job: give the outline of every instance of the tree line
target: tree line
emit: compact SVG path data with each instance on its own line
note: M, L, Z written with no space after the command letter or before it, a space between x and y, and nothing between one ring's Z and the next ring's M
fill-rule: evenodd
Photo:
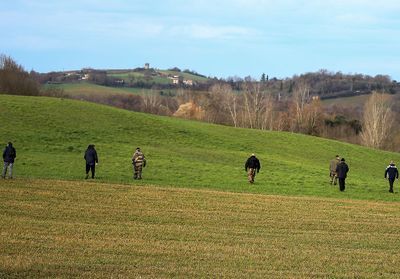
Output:
M22 66L17 64L11 57L4 55L0 55L0 93L4 94L19 95L27 95L36 96L40 94L40 88L39 84L31 74L24 70Z

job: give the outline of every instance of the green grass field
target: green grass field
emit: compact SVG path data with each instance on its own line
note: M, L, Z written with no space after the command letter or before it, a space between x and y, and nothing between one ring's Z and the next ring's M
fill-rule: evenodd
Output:
M125 94L147 94L153 91L147 89L137 88L115 87L111 87L98 85L86 82L78 82L76 83L50 84L44 85L44 89L48 89L52 88L59 89L63 89L65 94L72 97L77 96L101 96Z
M370 96L369 94L367 95L362 95L350 97L343 97L339 98L327 99L322 101L322 104L326 106L335 105L337 105L343 107L349 107L360 106L362 107Z
M331 278L399 278L398 266L400 229L399 184L395 185L396 194L389 194L387 182L383 177L385 168L391 158L399 163L400 155L320 138L296 134L242 129L131 112L85 102L51 98L0 95L0 144L12 141L17 149L14 180L0 180L0 219L1 224L0 277L46 277L50 278L91 277L245 277L300 278L320 277ZM350 168L346 191L342 193L329 184L328 162L336 153L346 158ZM99 156L96 181L85 181L83 153L89 143L95 143ZM141 181L132 180L131 156L137 146L142 147L148 162ZM254 185L248 185L243 167L245 161L251 152L258 154L262 167Z
M2 124L0 128L0 142L13 141L18 151L18 159L14 169L18 177L80 180L84 173L84 165L83 154L88 144L95 144L99 155L98 178L99 182L136 183L132 179L131 155L138 145L142 148L148 159L148 165L144 172L145 178L141 184L217 189L227 191L295 195L308 195L330 197L343 197L378 200L398 200L397 195L387 195L387 186L383 176L384 170L390 159L400 160L399 154L380 151L330 140L291 133L271 132L235 128L131 112L90 103L52 98L14 97L1 95L0 102ZM347 193L338 193L337 189L328 185L328 161L336 154L345 157L350 167ZM254 186L247 185L244 163L248 156L255 152L263 164Z
M143 73L130 71L129 72L109 73L108 75L113 77L118 78L125 80L125 82L129 82L132 77L133 77L134 81L141 81L147 83L165 84L172 84L172 80L167 78L168 77L153 76L149 76L147 79Z
M183 77L184 79L188 79L199 82L205 82L209 79L208 78L184 72L179 72L168 70L160 70L159 72L163 73L169 75L167 74L174 75L179 75Z

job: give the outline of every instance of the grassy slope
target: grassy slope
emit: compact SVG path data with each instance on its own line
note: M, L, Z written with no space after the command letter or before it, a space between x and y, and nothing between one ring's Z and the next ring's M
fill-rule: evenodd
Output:
M179 72L167 70L161 70L159 71L165 74L173 75L177 75L181 76L185 79L188 79L199 82L205 82L209 79L208 78L183 72Z
M17 148L16 180L0 180L0 278L43 277L54 278L215 277L309 278L313 277L338 278L399 278L396 262L399 257L400 211L397 194L389 196L382 172L387 160L391 158L399 159L398 155L301 135L245 130L129 112L83 102L44 98L0 96L0 142L13 140ZM327 186L327 161L337 152L348 157L351 169L346 193L339 193L336 187ZM89 142L96 143L100 158L98 183L82 181L31 180L27 178L83 179L83 151ZM138 144L143 147L149 162L142 185L104 184L108 182L139 183L131 181L130 154ZM254 186L249 187L242 169L243 162L253 150L262 160L263 168ZM232 193L227 191L312 195L320 197L293 197ZM151 184L223 190L227 192L164 187L159 188ZM383 202L351 200L347 198L387 200ZM319 196L336 197L341 199L326 199Z
M370 96L371 95L359 95L361 96L345 97L329 99L326 99L322 101L322 104L326 106L334 105L343 106L341 107L358 106L363 106L364 104Z
M123 79L127 82L129 81L130 77L134 77L136 81L140 80L145 82L154 82L158 84L172 84L172 80L166 77L156 76L151 76L149 80L147 81L146 80L144 73L140 72L134 72L130 71L122 72L124 71L120 72L110 72L109 75L114 77ZM171 76L177 75L181 76L185 79L187 79L199 82L205 82L209 79L196 75L191 74L189 73L181 72L166 70L159 70L157 71L166 75L173 75Z
M119 73L112 73L108 75L117 78L123 79L126 81L124 82L129 82L130 78L134 76L135 81L142 81L146 83L153 83L153 82L157 84L172 84L172 81L166 77L154 76L150 76L147 80L144 74L139 72L123 72Z
M99 181L214 189L229 191L292 195L309 195L329 197L345 197L361 199L390 200L399 201L399 195L387 195L387 183L383 178L384 169L391 158L399 162L400 154L373 150L344 143L296 134L239 129L184 120L130 112L89 103L51 98L17 97L0 95L0 118L2 122L0 129L0 142L13 141L17 149L18 156L15 168L16 176L61 179L82 179L84 170L83 153L89 143L96 144L100 159L98 170ZM328 186L328 162L337 153L345 157L350 167L347 192L339 193L336 187ZM136 146L141 146L148 159L148 165L144 171L144 180L140 182L132 181L131 156ZM243 169L244 162L252 151L257 153L263 167L256 179L256 184L250 187L246 181L246 175Z
M87 96L101 96L121 94L138 94L147 93L151 91L149 89L131 88L125 88L111 87L103 86L85 82L79 82L75 83L71 83L55 84L45 85L44 88L58 88L63 89L65 94L72 96L80 95Z
M397 263L400 255L400 209L397 203L314 198L273 196L197 190L118 185L107 185L88 182L39 180L29 181L18 179L11 181L0 180L0 278L117 278L215 277L263 278L399 278L400 274Z

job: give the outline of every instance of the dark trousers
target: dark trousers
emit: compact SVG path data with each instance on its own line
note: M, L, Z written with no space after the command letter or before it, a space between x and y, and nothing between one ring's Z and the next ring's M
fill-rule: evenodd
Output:
M394 178L392 179L388 178L390 179L388 179L390 188L389 187L389 192L393 193L393 184L395 180Z
M86 164L86 173L88 176L89 170L91 170L92 178L94 178L95 174L95 165L92 165Z
M338 178L339 182L339 185L340 191L344 191L345 189L345 178Z

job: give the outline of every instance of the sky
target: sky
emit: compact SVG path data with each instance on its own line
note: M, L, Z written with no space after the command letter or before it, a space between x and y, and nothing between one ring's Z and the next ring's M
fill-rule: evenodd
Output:
M345 74L387 75L396 80L400 81L400 1L396 0L273 0L153 0L131 0L98 1L92 0L0 0L0 53L10 56L26 69L41 72L69 70L77 70L87 67L99 69L130 69L142 66L146 63L155 68L164 69L175 67L192 70L205 75L219 78L252 76L258 80L263 72L270 77L284 78L325 69L332 72L341 72Z

